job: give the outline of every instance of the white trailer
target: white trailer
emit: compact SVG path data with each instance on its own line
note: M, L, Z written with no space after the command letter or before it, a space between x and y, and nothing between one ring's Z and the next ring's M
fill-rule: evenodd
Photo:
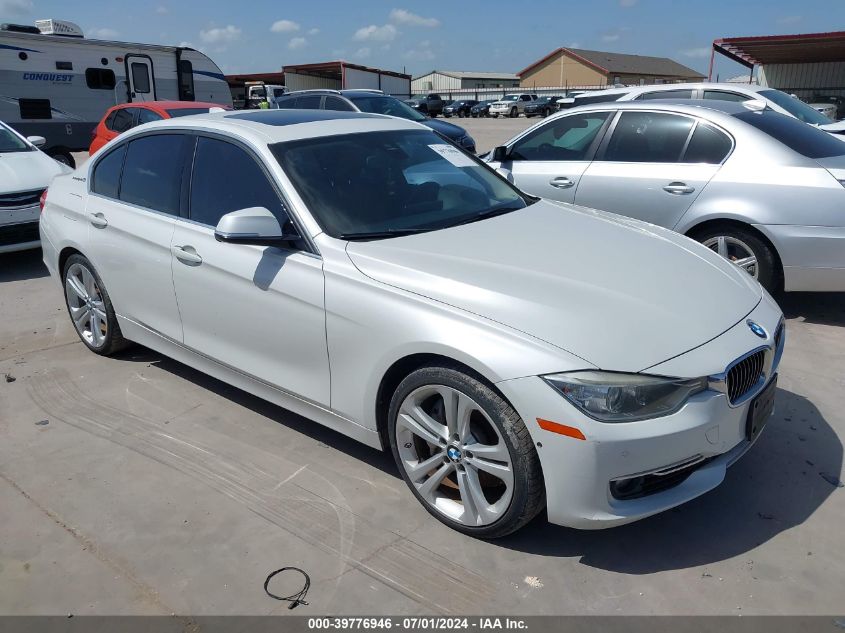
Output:
M85 39L80 28L73 23L55 20L41 20L35 26L5 25L0 26L0 119L25 136L43 136L47 141L43 150L58 160L74 165L70 152L88 150L92 132L108 108L121 103L160 100L202 101L232 106L231 91L220 68L203 53L190 48Z

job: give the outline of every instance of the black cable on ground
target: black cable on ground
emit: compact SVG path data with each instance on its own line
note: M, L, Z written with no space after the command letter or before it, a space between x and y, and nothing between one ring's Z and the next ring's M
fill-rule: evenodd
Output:
M277 600L290 602L288 609L293 609L299 605L309 605L304 599L310 587L310 577L306 572L296 567L284 567L269 574L264 582L264 590L267 595ZM299 572L304 577L305 581L302 589L298 592L289 596L278 596L269 591L268 586L271 579L279 573L289 570Z

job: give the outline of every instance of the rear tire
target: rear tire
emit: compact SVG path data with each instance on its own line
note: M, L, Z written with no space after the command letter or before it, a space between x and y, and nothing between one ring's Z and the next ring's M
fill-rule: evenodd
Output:
M415 370L401 382L391 399L388 416L388 434L392 452L403 479L428 512L446 525L465 534L480 538L498 538L514 532L532 520L545 507L545 488L539 459L531 437L523 421L512 407L482 380L458 367L432 365Z
M693 233L692 237L738 266L757 280L770 294L780 290L782 285L782 273L777 255L769 245L752 231L732 224L716 224Z
M510 112L510 117L513 118L517 118L519 114L518 109L515 107L513 107Z
M75 160L70 152L63 150L51 150L48 154L55 160L60 163L64 164L72 169L76 168Z

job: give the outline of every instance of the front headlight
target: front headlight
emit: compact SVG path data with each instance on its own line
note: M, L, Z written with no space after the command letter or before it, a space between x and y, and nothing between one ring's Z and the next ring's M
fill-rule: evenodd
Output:
M689 397L708 388L708 378L683 379L634 374L593 371L580 371L542 376L545 381L585 414L601 422L628 422L669 415L680 409Z

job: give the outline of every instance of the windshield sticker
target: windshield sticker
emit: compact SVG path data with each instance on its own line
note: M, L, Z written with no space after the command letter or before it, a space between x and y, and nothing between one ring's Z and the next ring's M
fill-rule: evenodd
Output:
M438 154L456 167L473 167L477 165L473 160L458 149L450 145L444 144L432 144L428 146Z

